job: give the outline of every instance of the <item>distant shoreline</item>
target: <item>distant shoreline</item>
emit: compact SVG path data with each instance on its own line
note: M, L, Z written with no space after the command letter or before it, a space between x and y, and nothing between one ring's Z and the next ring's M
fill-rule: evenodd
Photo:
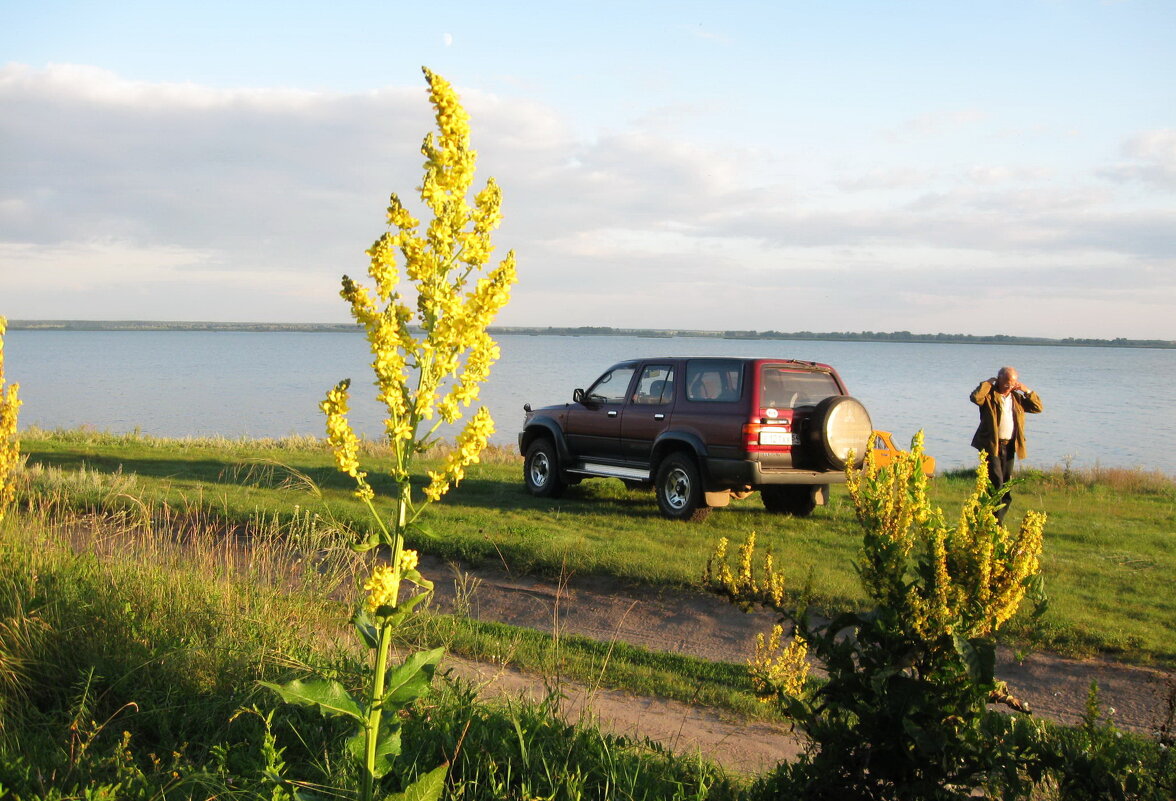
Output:
M1006 335L920 334L907 331L889 332L830 332L730 331L596 327L521 327L495 326L489 330L496 334L558 336L616 336L658 338L709 338L735 340L790 340L964 344L1035 345L1046 346L1175 349L1176 340L1156 340L1022 337ZM271 333L276 332L337 333L358 333L360 329L353 323L263 323L233 322L119 321L53 320L9 320L8 330L53 331L162 331Z

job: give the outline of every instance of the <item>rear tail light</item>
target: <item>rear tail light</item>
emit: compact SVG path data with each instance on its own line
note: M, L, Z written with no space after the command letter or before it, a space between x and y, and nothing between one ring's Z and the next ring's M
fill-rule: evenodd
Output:
M794 437L790 427L785 420L778 423L764 423L756 421L743 424L742 430L744 447L749 451L786 450L790 449L794 443Z

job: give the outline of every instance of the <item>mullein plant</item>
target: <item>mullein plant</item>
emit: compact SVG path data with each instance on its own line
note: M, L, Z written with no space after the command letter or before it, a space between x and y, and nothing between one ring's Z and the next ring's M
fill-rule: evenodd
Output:
M779 769L775 790L799 793L798 797L966 798L974 786L1019 767L1017 748L1033 738L1033 728L1023 721L1010 723L1015 735L994 733L985 712L988 702L1000 702L1020 711L1028 711L995 676L995 634L1015 614L1027 595L1039 599L1037 614L1045 610L1040 571L1045 515L1028 511L1017 533L1007 530L994 515L1002 500L992 492L983 458L979 461L974 489L953 526L928 500L921 431L891 466L879 467L867 456L863 469L847 468L847 488L864 535L855 567L872 608L823 621L814 611L788 602L783 575L776 570L770 551L757 559L754 532L731 560L726 539L720 540L705 570L708 586L744 609L762 605L780 614L781 624L760 638L748 667L760 699L777 702L808 736L813 751L798 763ZM808 682L810 655L823 666L827 680Z
M360 463L360 443L348 419L349 379L332 388L320 406L326 417L326 431L338 469L355 479L355 496L369 508L374 524L366 538L353 546L358 552L383 548L389 560L375 567L364 585L366 596L352 620L361 639L372 652L371 676L362 698L353 696L337 682L321 678L269 686L289 702L317 706L323 714L349 716L358 724L349 748L361 764L361 800L370 799L400 750L400 713L427 691L444 649L414 653L399 666L389 667L392 634L431 592L433 585L417 571L417 552L405 548L405 535L429 505L461 482L469 465L477 462L495 427L486 408L477 408L457 435L455 444L417 498L410 483L413 460L438 441L440 426L458 422L477 396L500 350L486 329L509 298L517 278L513 250L492 269L487 268L492 253L491 234L501 222L501 191L492 178L469 200L477 153L470 148L468 116L449 82L425 68L438 134L429 133L423 142L424 174L418 197L434 216L422 233L419 222L393 193L387 211L388 230L368 249L370 287L344 275L341 294L369 340L378 399L385 406L384 436L392 451L390 515L386 518L376 506L376 495ZM447 768L443 765L423 775L402 794L422 801L440 796ZM403 278L412 290L404 295Z
M20 444L17 435L17 425L18 411L21 404L18 396L19 385L15 383L5 387L4 354L4 336L6 332L7 320L0 316L0 521L3 521L7 509L14 497L15 489L13 478L19 460Z

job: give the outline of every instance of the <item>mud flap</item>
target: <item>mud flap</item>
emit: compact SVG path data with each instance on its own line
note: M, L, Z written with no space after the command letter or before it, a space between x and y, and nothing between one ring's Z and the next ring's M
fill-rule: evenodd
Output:
M719 508L728 506L731 500L731 493L727 490L721 491L705 492L705 506Z

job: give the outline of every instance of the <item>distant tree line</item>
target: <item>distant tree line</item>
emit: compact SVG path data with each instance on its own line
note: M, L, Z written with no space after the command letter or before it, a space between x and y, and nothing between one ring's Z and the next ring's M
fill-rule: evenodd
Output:
M502 327L491 329L493 333L511 334L587 336L700 337L747 340L798 340L986 344L1107 347L1154 348L1176 348L1176 341L1164 340L1136 340L1119 337L1114 339L1022 337L1001 334L981 335L941 333L935 334L920 334L907 331L885 332L868 331L854 332L819 332L805 331L793 332L745 330L714 331L671 329L644 329L591 326L574 327Z
M354 332L361 330L353 323L333 324L298 323L251 323L184 321L102 321L80 320L13 320L9 328L15 330L111 331L193 331L238 332Z
M742 340L799 340L978 344L1148 348L1176 348L1176 341L1151 339L1147 340L1129 339L1121 337L1112 339L1023 337L1000 334L980 335L943 333L923 334L901 331L820 332L804 331L793 332L745 330L710 331L706 330L623 328L604 326L550 327L490 327L490 334L577 336L688 337ZM11 320L9 330L136 331L301 332L355 332L359 330L354 323L247 323L217 322L46 320Z

